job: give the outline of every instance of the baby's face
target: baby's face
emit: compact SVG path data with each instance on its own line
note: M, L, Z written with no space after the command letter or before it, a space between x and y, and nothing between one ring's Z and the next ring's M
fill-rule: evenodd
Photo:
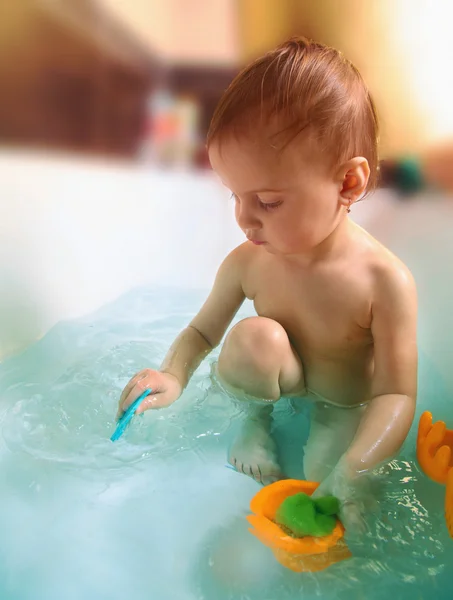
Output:
M345 209L340 202L339 192L340 188L328 163L308 141L291 143L283 152L277 152L264 140L255 141L230 137L212 145L209 152L211 165L222 181L234 194L236 204L235 209L236 220L248 239L257 244L262 244L267 251L276 254L305 254L322 242L331 234L337 224L340 211Z

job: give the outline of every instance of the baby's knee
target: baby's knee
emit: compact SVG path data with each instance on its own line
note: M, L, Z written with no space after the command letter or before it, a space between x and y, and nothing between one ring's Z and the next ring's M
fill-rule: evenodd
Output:
M288 337L283 327L274 320L263 317L251 317L241 321L232 329L227 338L224 345L224 351L233 353L240 360L250 361L259 360L261 365L263 361L274 363L279 354L287 348L289 344Z
M218 371L223 380L253 396L275 401L280 397L279 376L283 354L281 350L284 344L288 345L289 341L285 331L279 324L272 320L259 317L254 317L242 321L232 329L224 343L218 362Z

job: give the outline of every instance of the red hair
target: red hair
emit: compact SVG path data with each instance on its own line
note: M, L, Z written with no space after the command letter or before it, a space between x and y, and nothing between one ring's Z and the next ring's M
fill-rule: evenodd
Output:
M358 70L337 50L298 36L289 40L256 60L240 72L225 91L216 108L208 131L207 142L208 147L229 133L241 131L250 131L251 127L262 126L274 117L284 126L272 138L281 139L281 149L304 131L316 137L322 151L330 155L335 166L357 156L363 156L368 160L370 171L367 193L376 187L378 168L378 123L376 111L372 98Z

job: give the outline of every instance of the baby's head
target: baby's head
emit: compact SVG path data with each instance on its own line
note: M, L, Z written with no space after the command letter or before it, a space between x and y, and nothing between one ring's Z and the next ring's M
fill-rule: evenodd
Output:
M336 50L298 37L283 44L246 67L233 81L218 104L209 129L207 143L212 167L235 196L237 222L250 240L264 242L270 252L289 254L309 251L330 236L342 220L351 204L373 189L376 183L378 166L377 144L378 126L374 105L365 83L356 68Z

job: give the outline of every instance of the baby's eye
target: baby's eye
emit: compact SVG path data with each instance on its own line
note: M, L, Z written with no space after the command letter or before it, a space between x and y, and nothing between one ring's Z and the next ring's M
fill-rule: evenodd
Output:
M283 203L283 200L279 200L271 203L265 203L260 200L259 199L259 203L262 208L267 211L276 209L277 208Z

